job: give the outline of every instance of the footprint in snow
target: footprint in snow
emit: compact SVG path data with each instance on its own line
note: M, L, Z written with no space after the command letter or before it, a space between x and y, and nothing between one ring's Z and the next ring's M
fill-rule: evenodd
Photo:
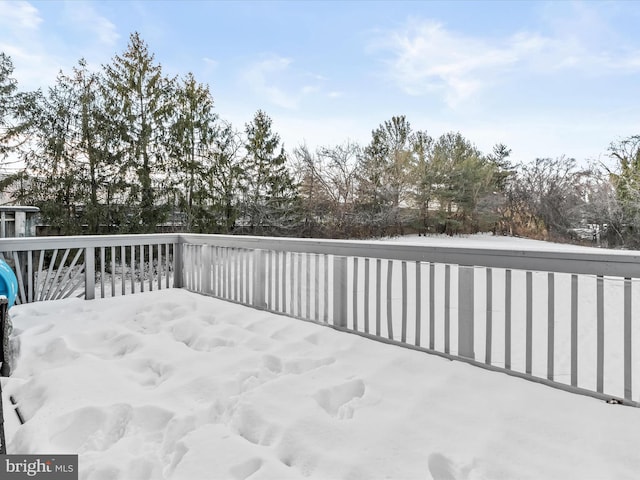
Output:
M463 467L456 466L452 460L440 453L434 453L429 456L428 465L433 480L467 480L470 474L477 466L477 460L474 460L469 464Z
M364 396L365 390L365 383L360 379L354 379L340 385L318 391L314 396L314 398L320 407L331 416L340 419L351 419L354 414L354 402Z

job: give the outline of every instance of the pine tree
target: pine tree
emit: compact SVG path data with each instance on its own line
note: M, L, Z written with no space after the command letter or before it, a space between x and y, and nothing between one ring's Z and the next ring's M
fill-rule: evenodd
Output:
M241 154L242 144L241 136L229 122L219 122L213 140L213 147L210 165L206 172L207 183L209 187L208 191L212 193L212 208L216 220L215 224L216 230L225 233L232 233L236 226L236 222L240 214L240 197L243 187L246 183L246 173L244 165L244 159Z
M298 218L298 205L297 188L287 167L287 157L281 144L279 135L272 131L272 119L260 109L255 115L253 120L245 126L246 138L245 150L247 155L245 165L247 180L245 186L245 210L252 233L281 232L291 228Z
M206 231L210 226L207 209L212 202L213 191L206 189L206 180L211 168L210 164L216 133L215 124L217 117L213 111L214 102L208 86L197 82L191 72L180 83L175 93L175 104L174 121L171 126L171 170L172 184L176 198L173 203L186 215L186 231Z
M11 149L10 139L13 135L12 121L14 117L15 99L15 95L17 88L17 83L15 79L11 77L14 69L11 58L0 51L0 160L4 160Z
M376 233L384 233L387 227L394 225L397 232L402 233L403 229L403 221L400 214L401 207L406 204L410 197L412 182L412 175L415 169L415 158L412 151L413 134L410 125L405 116L395 116L390 120L385 122L372 132L372 139L369 145L365 148L360 164L360 186L359 199L364 208L371 215L370 219L380 230Z
M412 147L415 157L414 170L412 177L413 190L412 192L413 200L418 209L419 221L419 230L425 231L429 229L430 225L430 219L429 214L436 201L434 193L434 174L432 166L433 154L433 146L434 142L432 137L428 135L426 131L418 131L413 135Z
M38 92L31 92L23 93L18 91L17 81L12 76L14 69L11 57L0 51L0 190L15 197L13 189L16 185L25 185L26 177L24 170L13 171L16 165L20 164L24 146L29 135L33 117L32 113L35 107ZM18 187L17 192L25 193L25 189Z
M104 66L105 80L104 84L107 113L115 124L116 132L118 136L118 154L122 156L123 164L123 172L128 184L127 198L120 199L130 207L128 229L132 231L154 231L156 227L167 215L167 198L164 197L168 151L168 127L174 110L173 99L174 80L163 76L161 65L156 63L146 44L136 32L130 36L128 48L121 56L116 55L110 64Z
M46 94L39 94L31 111L32 119L33 136L30 142L30 151L26 158L30 176L29 180L30 188L21 200L40 207L42 218L54 229L63 234L81 234L82 224L79 218L79 207L83 202L82 180L83 174L81 166L77 160L77 151L75 147L79 137L77 112L78 99L68 78L60 73L54 86L50 88Z
M473 144L459 133L450 132L441 136L434 145L429 179L433 186L433 193L439 204L439 222L441 230L451 234L467 231L477 231L479 227L477 206L483 197L493 191L496 185L496 164L485 157L481 153Z

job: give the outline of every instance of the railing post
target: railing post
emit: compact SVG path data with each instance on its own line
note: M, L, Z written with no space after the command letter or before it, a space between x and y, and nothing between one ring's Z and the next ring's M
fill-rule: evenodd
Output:
M348 305L347 298L347 257L341 256L334 256L333 267L333 326L347 327L347 309Z
M95 298L95 247L86 247L84 252L85 258L85 300L91 300Z
M173 288L183 288L184 284L184 273L183 250L183 244L180 240L174 244L173 259L174 266L173 279Z
M266 255L264 250L256 249L254 252L254 264L253 287L253 308L266 309L267 307L265 296L266 278Z
M473 359L475 358L474 349L474 268L467 266L460 266L458 269L458 355Z

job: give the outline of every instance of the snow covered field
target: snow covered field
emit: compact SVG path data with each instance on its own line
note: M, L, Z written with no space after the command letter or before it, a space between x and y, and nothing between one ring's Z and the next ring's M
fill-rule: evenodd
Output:
M19 428L14 421L7 426L8 453L80 453L80 479L285 479L289 478L336 479L633 479L640 473L640 409L613 405L417 352L379 343L306 322L258 311L180 290L164 290L129 296L90 301L71 299L13 307L11 313L22 350L14 376L3 380L4 395L13 395L27 421Z

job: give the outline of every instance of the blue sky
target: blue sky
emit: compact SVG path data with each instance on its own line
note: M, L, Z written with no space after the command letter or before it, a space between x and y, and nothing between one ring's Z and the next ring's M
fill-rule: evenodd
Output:
M210 85L219 115L241 129L259 108L269 113L288 150L306 142L309 147L340 144L349 139L366 144L372 130L393 115L406 115L414 129L425 130L434 138L448 131L459 131L486 153L499 141L512 149L514 161L530 161L537 157L572 156L582 162L593 160L607 161L607 147L611 142L640 132L640 2L309 2L104 1L100 2L68 1L21 2L0 0L0 49L12 57L20 89L27 90L52 85L58 70L68 71L83 56L95 69L126 49L130 32L138 31L168 75L184 75L191 70L199 81Z

